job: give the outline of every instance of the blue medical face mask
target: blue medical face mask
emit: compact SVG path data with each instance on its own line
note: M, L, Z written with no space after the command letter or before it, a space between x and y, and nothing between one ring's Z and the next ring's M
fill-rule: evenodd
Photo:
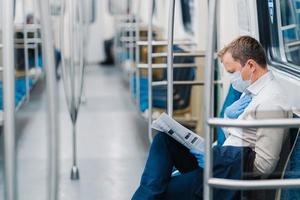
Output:
M233 72L233 76L231 80L231 83L234 89L242 93L244 92L246 88L250 86L251 82L250 80L243 80L242 75L241 77L241 73L242 72L238 71L234 73Z

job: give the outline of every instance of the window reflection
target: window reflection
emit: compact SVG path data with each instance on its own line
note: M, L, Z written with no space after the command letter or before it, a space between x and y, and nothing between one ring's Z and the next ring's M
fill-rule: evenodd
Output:
M279 34L283 34L283 42L284 47L281 47L284 49L287 61L290 63L297 65L300 65L300 39L299 34L300 34L299 30L300 12L300 5L299 1L295 0L281 0L280 3L280 8L281 14L276 16L281 18L281 23L282 25L280 31L279 29Z

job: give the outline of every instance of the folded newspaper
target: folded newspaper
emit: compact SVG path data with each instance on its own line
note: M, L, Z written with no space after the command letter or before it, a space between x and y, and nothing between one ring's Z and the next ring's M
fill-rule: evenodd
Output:
M152 128L159 131L164 132L189 149L195 149L200 151L204 151L204 143L205 143L203 138L185 127L180 124L165 113L162 113L159 117L159 118L155 120L152 124Z

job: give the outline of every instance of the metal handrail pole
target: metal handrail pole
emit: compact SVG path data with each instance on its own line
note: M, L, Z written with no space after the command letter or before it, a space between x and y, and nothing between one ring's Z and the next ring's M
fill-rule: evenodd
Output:
M173 64L173 68L195 68L200 67L195 63L185 63L181 64ZM167 64L163 63L161 64L153 64L152 67L154 69L165 69L167 68ZM140 69L144 69L148 67L147 66L146 64L138 64L138 66L136 66Z
M294 119L290 118L276 119L254 120L241 120L231 119L215 118L211 118L207 120L207 124L211 126L229 127L248 128L281 128L283 127L288 128L295 127L300 127L300 119L296 118Z
M136 18L136 24L135 22L136 27L135 32L136 36L135 51L136 71L135 69L136 80L135 78L136 86L136 100L137 106L139 109L140 111L140 71L138 67L138 66L140 62L140 49L138 43L138 42L140 39L140 27L139 29L140 23L140 13L141 1L138 1L138 4Z
M26 97L26 101L29 101L30 95L30 91L29 74L29 62L28 45L27 27L26 11L25 10L25 0L23 0L22 5L23 22L23 34L24 52L25 70L25 79Z
M152 28L153 30L152 24L153 6L153 0L149 0L149 10L148 29L148 52L148 137L150 142L152 142L153 138L152 134L152 130L151 126L152 122L152 43L153 37Z
M267 189L290 188L300 188L300 179L282 179L262 180L234 180L230 179L214 178L210 178L209 182L210 186L217 188L229 189L246 190L253 190L260 189L258 190Z
M3 32L2 38L3 46L3 82L4 118L4 176L5 180L4 184L5 198L7 200L17 200L17 187L16 166L15 133L15 80L14 71L15 69L14 60L14 0L4 0L2 6Z
M70 37L71 43L70 41L71 50L70 54L71 66L70 64L71 72L70 74L71 80L70 79L71 85L71 112L70 112L72 123L72 132L73 138L72 145L73 157L73 161L71 171L71 177L70 175L71 180L79 180L80 178L78 165L77 152L77 139L76 126L78 113L78 109L76 104L75 101L75 74L76 68L75 70L77 64L75 60L77 55L76 55L74 46L73 42L79 42L74 40L77 35L75 35L75 31L76 31L78 35L78 31L76 27L77 20L82 20L82 16L79 12L79 14L77 17L78 0L74 1L70 0L70 13L69 17L70 27ZM81 46L77 48L82 48L82 46Z
M202 81L173 81L173 85L191 85L204 86L204 82ZM152 86L163 86L167 85L167 81L154 81L156 82L152 82Z
M49 0L45 0L43 1L37 1L39 9L41 14L41 19L43 44L43 57L45 65L46 75L47 73L46 80L48 107L48 138L48 175L48 192L47 196L48 200L58 200L59 174L59 136L58 109L57 96L58 98L57 89L57 85L55 75L55 67L53 46L53 40L51 27L52 27L50 18L49 7Z
M168 37L167 54L168 52L167 59L167 79L168 83L167 88L167 111L168 115L172 117L173 115L173 53L174 33L174 24L175 6L176 0L170 0L169 10L168 25Z
M133 32L134 34L134 29L130 28L129 31L129 36L130 40L128 44L129 44L129 57L130 63L129 76L130 94L133 95L133 89L134 91L133 85L134 69L133 71L134 53L134 40L135 38ZM134 17L133 8L133 4L131 5L129 5L129 14L132 16L129 21L130 26L132 26L134 23Z
M208 37L206 49L205 67L204 72L205 77L204 94L204 116L205 120L203 121L208 121L213 115L213 91L214 69L214 55L216 40L214 34L216 31L216 7L217 3L216 0L209 0L209 6L208 19L210 19L208 22ZM203 181L204 191L203 195L203 199L208 200L212 199L212 189L208 183L209 180L212 176L212 148L211 150L212 139L211 137L212 129L210 125L204 122L205 144L205 164Z
M37 17L38 9L36 8L37 4L37 0L34 0L33 4L34 12L33 10L34 14L34 23L36 26L36 28L34 32L34 38L37 39L38 39L38 22ZM36 42L34 45L35 49L34 47L35 51L34 49L35 53L35 68L38 68L39 62L39 48L38 44L40 43Z

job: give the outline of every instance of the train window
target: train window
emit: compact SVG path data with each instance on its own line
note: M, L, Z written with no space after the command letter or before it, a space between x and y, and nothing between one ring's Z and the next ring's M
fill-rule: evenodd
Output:
M270 43L267 48L273 62L274 61L282 64L284 64L280 66L284 69L284 68L288 68L295 72L299 75L300 69L300 7L300 0L267 0L268 12L268 21L270 29L269 36L270 34ZM263 26L262 29L266 29Z
M189 33L193 34L192 21L193 12L194 6L194 0L181 0L182 17L183 24L186 31Z

